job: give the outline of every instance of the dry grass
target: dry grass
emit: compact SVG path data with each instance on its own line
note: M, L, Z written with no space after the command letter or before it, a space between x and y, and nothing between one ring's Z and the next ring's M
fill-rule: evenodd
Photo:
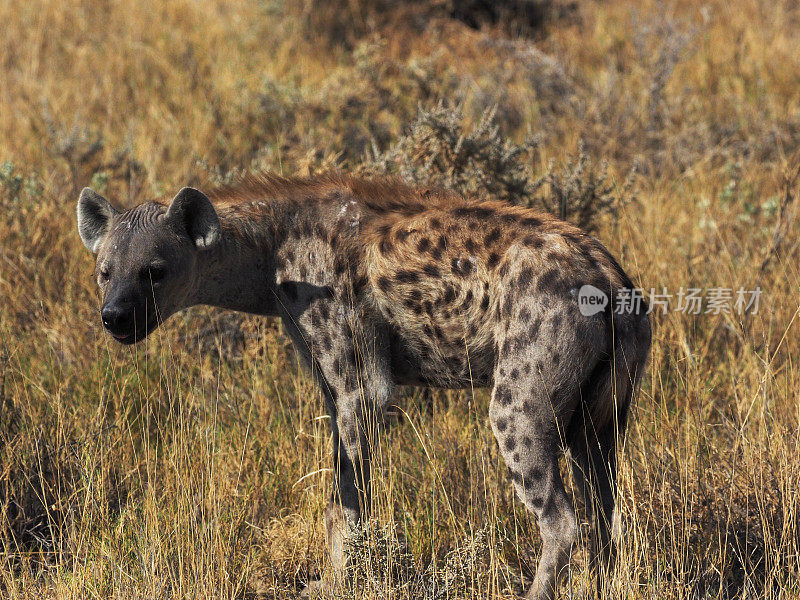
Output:
M444 15L362 22L351 51L317 29L332 20L279 2L37 2L0 2L0 164L0 238L0 594L10 598L289 598L324 566L322 511L330 479L327 423L322 402L274 323L195 310L174 319L138 349L119 349L100 332L90 257L80 244L73 215L77 189L91 183L125 205L192 183L202 185L230 178L234 169L267 168L288 174L330 168L374 168L376 157L394 156L419 174L413 128L419 109L433 110L441 99L458 105L465 131L480 131L480 116L493 107L498 134L520 149L503 168L510 181L589 209L591 224L643 288L760 287L765 291L756 316L656 314L652 361L624 448L620 504L628 528L612 589L619 598L799 598L800 592L800 387L798 181L793 176L800 162L800 8L790 0L587 2L550 24L532 43L495 28L476 30ZM367 598L507 598L538 555L536 527L514 499L487 423L485 392L406 392L398 425L390 427L377 450L375 522L354 550ZM492 195L507 189L478 184L488 162L478 169L432 170L427 174ZM370 3L347 2L350 11Z

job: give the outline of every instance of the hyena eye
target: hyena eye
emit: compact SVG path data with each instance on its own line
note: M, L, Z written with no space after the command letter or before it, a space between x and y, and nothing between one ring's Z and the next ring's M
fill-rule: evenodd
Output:
M108 269L104 267L100 269L98 273L98 277L101 282L106 282L109 278L109 273Z
M164 279L165 273L165 267L153 265L146 269L143 274L145 279L149 280L153 283L159 282Z

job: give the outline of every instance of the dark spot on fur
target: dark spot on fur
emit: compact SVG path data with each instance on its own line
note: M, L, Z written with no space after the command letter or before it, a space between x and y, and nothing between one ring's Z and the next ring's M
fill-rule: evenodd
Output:
M343 259L337 258L334 263L334 276L339 277L344 273L346 269L346 264Z
M513 436L508 436L505 440L505 447L506 451L510 452L514 450L516 447L516 440Z
M430 220L430 225L432 229L437 230L441 229L442 225L441 220L435 217Z
M558 314L553 317L553 318L551 322L552 324L552 328L555 330L559 329L562 323L562 315Z
M496 252L492 252L489 256L487 262L487 267L491 269L495 267L499 262L500 258L498 254Z
M484 241L484 245L488 248L496 243L500 239L501 233L500 228L494 228L485 236Z
M561 357L560 353L556 352L554 354L553 352L552 358L554 365L558 365L560 362Z
M528 247L535 249L539 249L544 246L544 242L539 236L529 235L523 238L523 244Z
M328 354L332 349L332 342L329 334L323 331L320 336L320 342L323 349Z
M556 269L550 269L540 276L537 283L537 291L544 293L551 293L557 291L558 285L561 281L561 277Z
M517 285L521 288L527 288L531 284L533 277L533 269L530 267L526 267L521 270L517 280Z
M388 292L391 287L391 283L389 279L385 276L381 276L378 280L378 285L380 289L384 292Z
M473 207L461 207L454 210L453 213L456 217L474 217L480 219L486 219L490 217L495 213L491 208L477 207Z
M513 380L517 380L519 376L519 372L517 368L513 368L510 373L510 378Z
M473 239L471 238L470 238L466 240L465 245L465 249L471 254L476 254L478 249L477 250L477 245Z
M396 237L399 241L403 242L410 236L412 232L407 229L399 229L396 233Z
M504 385L498 385L495 391L495 397L501 406L506 407L510 405L512 401L512 396L510 390Z
M531 315L530 310L526 307L525 307L520 310L519 315L520 320L524 323L527 323L530 319Z
M419 241L417 245L417 250L420 252L425 252L429 249L431 244L430 243L429 239L425 237L424 237L419 240Z
M489 303L489 297L488 295L484 295L481 301L481 302L480 306L482 311L486 311L488 309Z
M356 295L360 294L361 290L367 287L367 279L363 276L359 276L353 281L352 285L353 293ZM329 298L332 298L334 295L334 290L330 286L326 286L326 293Z
M343 385L345 392L353 392L358 387L358 383L356 374L349 370L344 373L343 378Z
M532 439L528 436L524 436L522 439L522 445L527 449L531 448L533 443Z
M525 375L529 375L531 371L531 367L530 363L526 363L523 369L523 371Z
M512 460L517 463L520 461L520 456L519 452L515 452L513 455Z
M510 315L513 302L513 297L512 292L508 291L505 296L502 310L505 315Z
M436 278L440 277L440 271L438 267L432 264L428 264L423 267L423 272L427 275Z
M500 268L498 271L499 276L504 278L507 274L509 269L509 265L506 261Z
M447 288L444 297L444 302L447 303L451 303L454 299L455 301L456 294L455 289L451 286L447 286Z
M468 290L466 294L463 302L462 305L464 309L468 308L471 304L473 300L474 295L472 290Z
M389 238L383 238L379 245L379 250L383 255L390 253L393 248L393 244Z
M396 275L396 280L401 283L415 283L419 281L419 273L415 271L407 270L399 270Z
M462 276L468 275L475 271L476 268L473 260L462 258L454 258L451 262L451 266L454 274Z
M526 476L526 479L533 481L541 481L544 477L544 473L540 468L532 467Z
M508 426L508 420L505 418L499 418L496 423L498 431L503 432L505 432Z
M436 248L432 251L432 255L435 260L440 260L447 246L447 238L443 235L441 235L438 240Z
M525 227L538 227L542 225L542 220L539 218L533 217L529 217L521 220L521 225Z

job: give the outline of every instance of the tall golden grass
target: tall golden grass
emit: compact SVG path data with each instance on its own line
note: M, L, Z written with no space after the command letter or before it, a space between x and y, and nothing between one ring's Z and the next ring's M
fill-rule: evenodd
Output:
M124 206L192 184L206 186L228 179L234 169L266 168L286 174L361 167L369 147L389 148L423 107L445 98L461 104L465 126L494 106L502 135L516 142L541 136L525 167L536 178L584 149L620 188L634 165L636 201L597 218L598 234L643 288L762 288L758 314L656 314L651 364L632 417L621 463L620 507L626 527L618 567L608 586L618 598L796 598L800 596L800 389L798 206L800 145L800 6L790 0L583 2L550 22L533 43L492 27L477 32L443 15L359 23L358 38L343 43L319 30L336 8L278 2L71 2L6 0L0 6L0 480L0 593L9 598L290 598L325 567L322 515L330 481L328 418L310 379L274 323L195 309L173 319L138 348L119 348L100 331L91 257L79 243L74 215L77 190L90 183ZM486 392L408 392L400 394L395 419L376 450L374 523L361 547L358 595L377 598L502 598L520 589L539 552L536 526L515 499L487 422ZM578 551L572 590L583 584ZM367 2L347 2L356 15Z

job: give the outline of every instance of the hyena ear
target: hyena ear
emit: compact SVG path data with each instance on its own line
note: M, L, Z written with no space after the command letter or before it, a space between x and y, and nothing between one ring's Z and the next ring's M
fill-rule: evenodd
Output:
M166 213L166 218L174 221L183 228L198 249L208 248L218 240L221 234L221 228L219 219L215 209L208 197L198 190L188 187L183 187L172 201Z
M97 253L101 242L108 231L112 217L120 212L98 193L87 187L82 190L77 205L77 216L79 233L84 244L92 253Z

